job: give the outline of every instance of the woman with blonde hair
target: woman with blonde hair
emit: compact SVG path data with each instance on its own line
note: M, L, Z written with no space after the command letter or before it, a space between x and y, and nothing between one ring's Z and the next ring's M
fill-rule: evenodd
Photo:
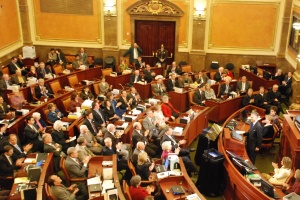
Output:
M271 184L278 185L282 185L287 179L290 175L291 172L292 162L291 158L287 157L283 157L281 161L282 168L279 168L277 163L272 162L272 166L274 167L274 175L268 179Z
M137 174L140 175L142 180L148 180L151 172L152 171L154 167L154 163L151 163L149 159L148 154L145 152L140 152L138 156L137 170Z
M208 99L216 99L215 91L211 88L210 84L206 83L208 84L205 84L205 98Z

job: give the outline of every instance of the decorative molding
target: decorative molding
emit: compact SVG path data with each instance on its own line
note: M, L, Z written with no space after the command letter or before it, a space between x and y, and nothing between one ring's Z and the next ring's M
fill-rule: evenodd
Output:
M168 1L158 0L152 0L148 1L144 1L140 2L140 1L135 3L126 9L129 15L135 14L135 15L139 14L148 15L159 15L178 16L182 16L184 13L178 6Z

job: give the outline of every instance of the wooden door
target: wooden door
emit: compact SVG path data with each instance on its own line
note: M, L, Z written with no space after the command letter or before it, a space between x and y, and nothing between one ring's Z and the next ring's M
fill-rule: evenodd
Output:
M143 50L142 57L144 61L153 67L158 60L155 56L156 52L160 47L162 43L168 51L168 55L167 64L171 64L172 63L175 51L175 28L176 23L168 21L153 21L135 20L135 41L141 48ZM172 52L172 59L171 57Z

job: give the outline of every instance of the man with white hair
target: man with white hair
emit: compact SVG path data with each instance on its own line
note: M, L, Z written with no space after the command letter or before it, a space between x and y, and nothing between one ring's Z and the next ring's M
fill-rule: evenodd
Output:
M26 78L23 76L22 75L21 70L16 70L16 73L15 74L11 76L11 83L14 84L19 84L19 85L27 83L26 82Z
M45 83L44 79L38 79L38 84L35 88L35 94L38 99L40 99L42 97L49 98L47 97L52 98L54 98L53 93L48 85L45 85Z
M230 85L231 79L232 78L226 77L225 79L225 83L221 84L220 88L220 92L219 97L223 98L221 97L225 96L231 96L231 94L229 94L233 91L233 87Z
M135 70L133 74L130 76L130 80L129 85L131 86L135 85L133 84L136 83L142 80L142 78L139 72L139 70Z
M111 124L108 124L107 129L107 131L104 136L104 139L110 137L112 141L112 145L114 148L117 144L121 146L120 147L119 154L122 155L122 156L124 160L128 160L128 158L131 158L132 152L131 145L126 143L124 145L121 141L121 137L123 133L124 132L117 130L116 132L116 128L115 125Z
M39 129L37 130L43 133L47 132L46 131L47 125L45 121L41 118L41 114L37 112L35 112L32 114L32 118L33 117L35 121L34 125Z
M161 154L161 151L160 147L159 147L153 143L150 143L148 139L149 129L148 129L145 131L142 130L142 125L139 123L141 122L135 122L133 125L134 130L132 134L132 143L135 148L137 144L137 142L143 142L145 145L145 150L150 157L153 158L157 157L159 158Z
M215 81L218 82L222 80L222 76L224 69L223 67L219 67L218 72L215 73L214 78Z
M269 105L277 106L278 114L277 112L278 116L280 112L284 112L283 111L281 104L281 94L278 90L279 86L276 84L275 83L272 87L272 90L268 91L266 95L267 101Z
M0 81L0 90L1 92L6 89L8 89L6 88L12 84L10 78L8 74L3 74L2 79Z
M145 143L141 141L139 142L137 142L136 147L133 152L132 159L132 161L135 167L137 165L138 157L138 156L140 153L145 151Z
M86 139L86 147L95 154L98 155L100 155L102 152L103 146L97 142L97 141L89 130L86 125L81 125L80 128L80 133L79 137L82 137Z

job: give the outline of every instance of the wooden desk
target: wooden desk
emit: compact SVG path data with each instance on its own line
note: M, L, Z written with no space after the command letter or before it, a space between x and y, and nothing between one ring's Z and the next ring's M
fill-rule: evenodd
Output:
M257 65L257 67L269 72L274 75L276 72L276 64L274 63L265 63L261 65Z
M226 151L230 145L225 148L224 141L225 134L224 132L228 129L225 129L226 124L232 119L237 117L243 108L234 113L230 116L228 118L224 123L223 128L224 131L220 133L218 143L218 150L225 156L224 162L224 166L227 172L226 175L226 187L223 195L225 199L250 199L269 200L270 198L248 181L236 168L227 154ZM238 150L240 156L244 156L246 160L248 157L245 146L241 145L235 148L243 148ZM256 109L261 116L266 111L262 109L254 106L246 106L245 109L250 110ZM281 198L286 195L279 189L275 188L277 194L281 196ZM245 128L246 132L248 127L249 130L249 126L241 127L238 128ZM256 169L255 173L260 173Z
M39 56L38 56L34 58L24 58L23 61L24 65L27 66L34 66L35 61L36 62L39 63Z
M258 91L260 86L264 86L266 90L267 89L270 88L275 84L279 84L279 81L277 80L267 80L252 73L241 68L239 70L239 76L246 76L249 81L253 81L252 87L254 91Z
M114 89L122 89L122 86L124 86L130 82L130 78L131 74L124 74L126 75L121 75L114 77L110 76L106 76L105 78L108 84L109 84L110 86L111 84Z
M148 83L144 85L136 83L135 82L133 86L135 87L141 98L143 100L150 98L152 96L151 89L151 83Z
M188 93L189 92L185 91L182 93L177 93L173 91L172 91L168 92L168 94L170 103L174 106L175 110L176 109L180 112L184 112L188 109L189 105Z
M53 153L49 153L49 154L44 164L43 163L41 174L39 180L37 184L37 199L47 199L46 194L44 188L44 184L47 180L48 176L52 175L54 173L53 166ZM18 186L18 184L13 184L13 186L10 192L9 198L7 199L12 200L19 200L21 199L21 195L20 192L15 192ZM16 177L22 177L27 176L27 172L25 172L22 170L21 170L17 173ZM35 157L35 154L31 154L26 157Z
M226 120L231 114L235 112L239 109L241 108L242 100L243 100L243 96L239 96L241 97L238 97L226 100L220 102L216 102L211 100L207 100L205 104L207 105L205 106L211 107L216 106L214 110L209 114L209 120L218 123L220 123Z
M279 154L278 161L281 161L284 156L289 156L292 160L292 168L295 169L299 169L300 167L300 136L299 132L294 123L293 119L293 115L284 114L283 128L281 138Z
M89 166L88 177L94 177L96 173L97 172L102 174L102 168L103 170L102 162L104 161L108 161L112 160L114 164L113 163L112 169L113 167L113 178L115 186L116 189L117 187L119 199L121 200L125 200L124 194L123 194L121 185L120 184L117 169L117 164L116 166L117 160L116 154L115 154L111 156L96 156L91 158L89 162ZM90 199L97 199L94 197L98 197L100 196L100 192L92 193L92 195L89 191L89 195ZM105 199L103 198L96 198L99 199ZM95 196L90 196L93 195ZM108 168L110 168L109 166Z
M183 175L181 176L172 176L161 179L158 182L161 188L161 190L166 198L166 199L170 200L179 199L185 199L185 197L191 194L195 193L202 199L200 200L205 200L206 198L199 192L197 188L194 184L190 178L187 174L186 169L184 166L182 159L183 158L179 158L180 167ZM185 192L185 194L179 195L175 195L172 193L171 186L182 186ZM165 192L168 188L169 192Z

